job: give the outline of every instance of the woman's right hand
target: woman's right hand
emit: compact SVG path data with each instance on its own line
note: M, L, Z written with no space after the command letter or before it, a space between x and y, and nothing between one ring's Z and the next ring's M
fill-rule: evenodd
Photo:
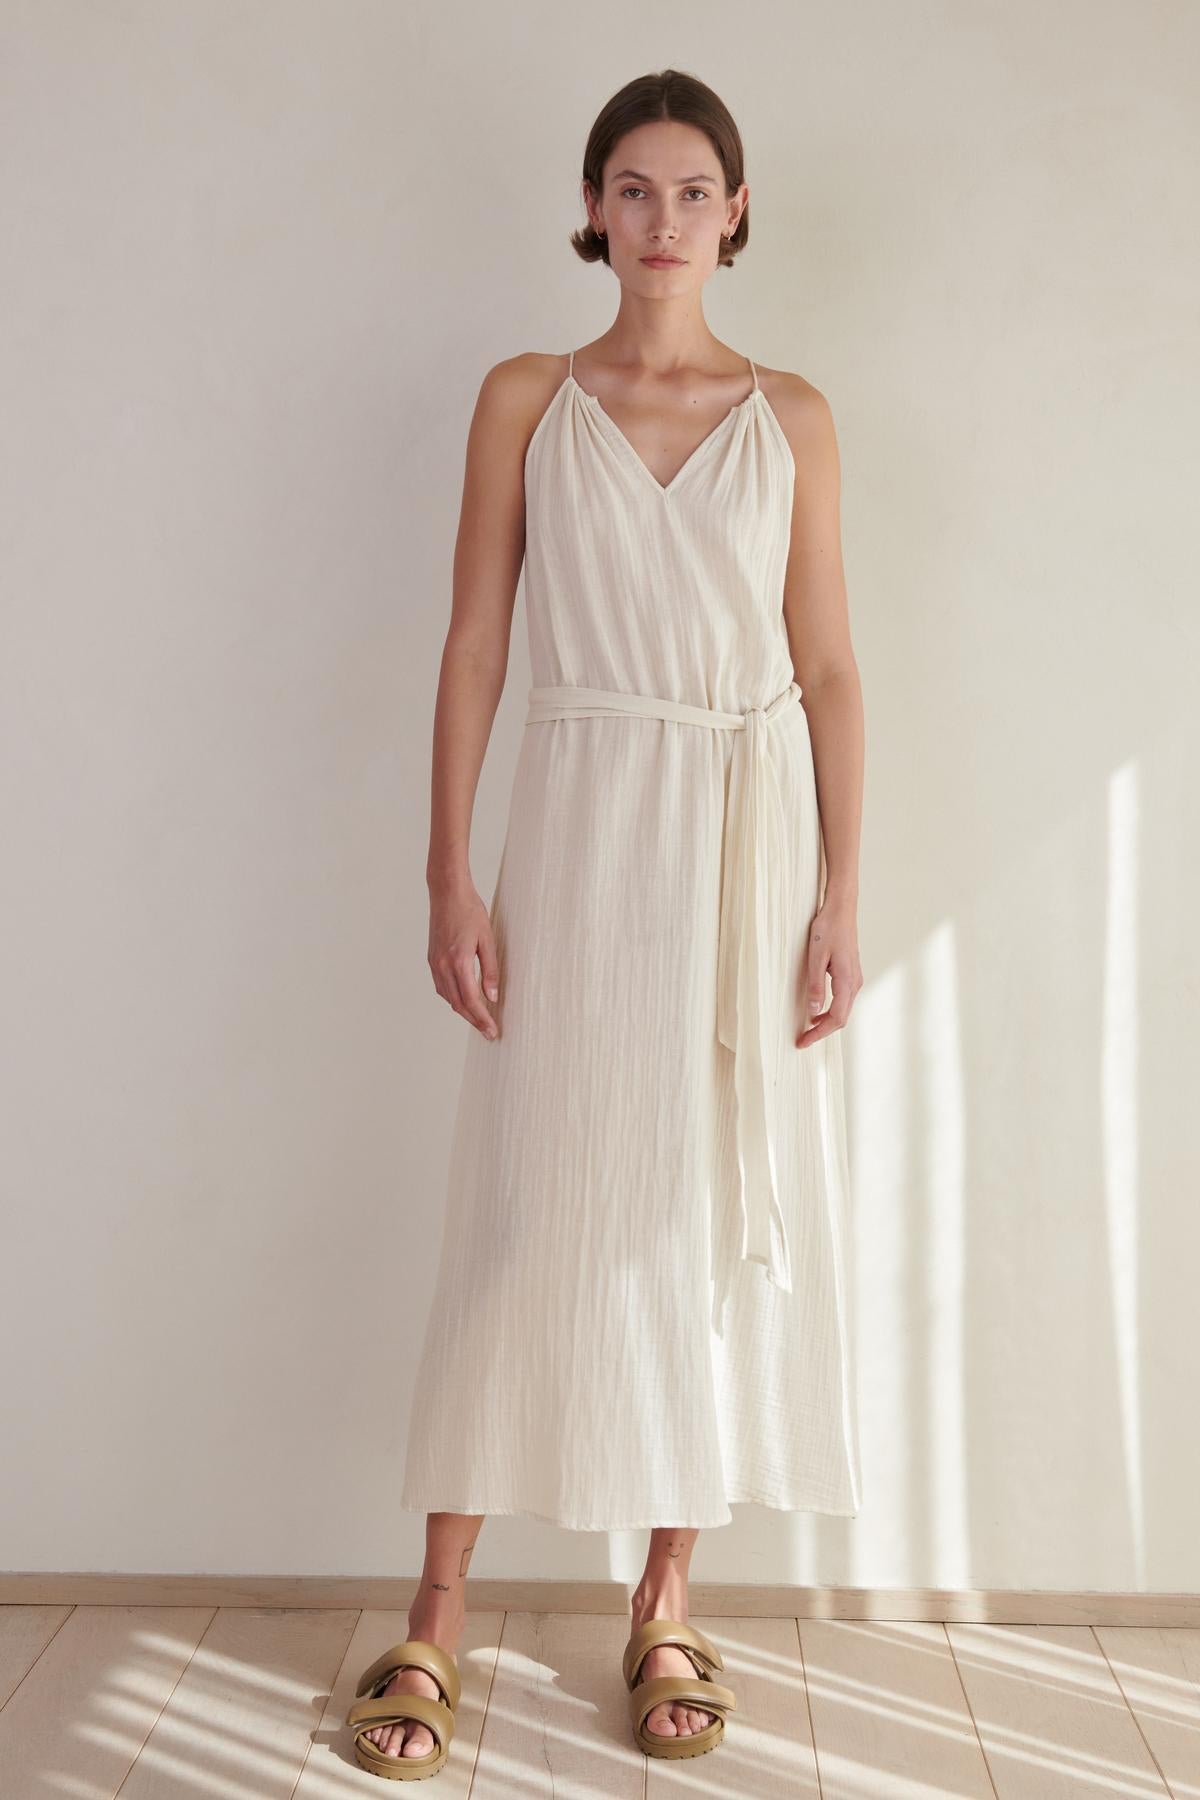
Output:
M494 1003L498 998L499 971L497 954L489 911L469 878L464 883L430 888L430 923L428 960L437 992L490 1041L499 1037L498 1025L486 1006L484 995ZM482 984L474 968L478 954Z

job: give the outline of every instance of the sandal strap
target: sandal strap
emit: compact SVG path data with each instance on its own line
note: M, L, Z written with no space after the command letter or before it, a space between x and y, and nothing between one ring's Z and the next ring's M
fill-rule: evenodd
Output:
M680 1702L713 1713L718 1719L736 1709L736 1698L732 1690L711 1680L670 1675L651 1678L634 1686L628 1694L629 1715L635 1728L641 1728L650 1711L658 1704Z
M628 1689L636 1684L642 1661L651 1649L665 1645L677 1645L696 1664L698 1673L723 1670L724 1666L720 1653L704 1633L690 1623L663 1619L650 1619L634 1630L626 1647L623 1658L623 1676Z
M358 1700L347 1709L346 1722L357 1738L381 1726L392 1726L412 1720L428 1727L443 1751L450 1743L454 1730L454 1716L443 1703L428 1696L400 1692L390 1696Z
M355 1690L356 1697L372 1693L374 1689L384 1686L403 1667L419 1667L439 1685L443 1699L452 1713L457 1707L461 1692L461 1678L457 1666L446 1651L434 1643L423 1640L406 1640L392 1646L373 1661L361 1674Z

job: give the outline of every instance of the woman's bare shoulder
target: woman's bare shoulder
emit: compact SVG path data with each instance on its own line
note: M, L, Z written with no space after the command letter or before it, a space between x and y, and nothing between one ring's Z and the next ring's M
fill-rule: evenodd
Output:
M527 352L503 359L490 367L483 376L475 404L470 436L488 466L520 467L537 427L555 394L562 385L567 371L568 356L549 353Z
M775 413L799 464L801 457L808 463L822 452L836 456L836 438L831 406L825 394L811 382L797 372L759 366L758 371L763 394Z
M566 377L569 358L568 354L544 353L529 351L503 359L487 370L481 382L477 407L518 425L531 418L534 423Z
M757 368L760 383L765 396L772 404L793 414L818 414L829 406L825 395L813 383L797 372L772 368L759 364Z

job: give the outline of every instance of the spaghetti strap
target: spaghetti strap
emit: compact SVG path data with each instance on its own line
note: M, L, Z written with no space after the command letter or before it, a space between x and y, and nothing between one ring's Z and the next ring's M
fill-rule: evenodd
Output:
M757 372L753 360L748 358L754 383L754 390L757 391L759 387Z
M573 364L574 350L572 349L569 359L568 378L573 379Z

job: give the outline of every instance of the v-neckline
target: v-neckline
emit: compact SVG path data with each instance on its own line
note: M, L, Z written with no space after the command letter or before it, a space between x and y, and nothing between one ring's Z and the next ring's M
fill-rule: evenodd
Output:
M601 424L611 434L617 445L641 472L644 478L661 497L668 498L685 475L702 455L715 441L731 420L758 398L763 389L757 384L743 400L735 404L690 453L670 481L665 484L659 481L623 431L604 407L599 398L583 389L572 373L565 380L584 401L590 405Z

